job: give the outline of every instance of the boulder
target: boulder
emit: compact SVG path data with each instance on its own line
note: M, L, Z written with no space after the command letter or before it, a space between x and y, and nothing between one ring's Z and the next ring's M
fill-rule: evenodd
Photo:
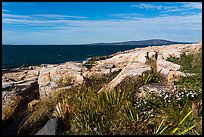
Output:
M135 78L139 77L142 73L146 71L151 70L150 66L147 65L142 63L132 63L128 65L123 69L122 70L110 83L109 82L107 86L100 89L99 92L105 91L108 90L112 90L114 88L124 80L125 78L130 77L135 77Z
M11 88L14 84L14 82L2 82L2 87L3 91L4 89Z
M12 117L13 117L17 107L19 106L24 99L24 98L20 96L13 92L6 91L2 91L2 121L4 121Z
M76 84L82 84L84 80L82 73L83 71L88 70L80 63L67 62L67 63L56 66L50 65L47 66L42 68L39 75L38 80L40 96L42 98L46 96L51 96L54 91L59 88L68 86Z
M15 115L14 114L16 115L21 111L26 109L24 105L22 104L26 103L26 101L32 100L38 96L38 92L37 75L32 74L32 73L27 76L27 75L29 71L25 70L18 70L17 72L13 71L7 72L2 74L2 120L6 121L6 120L11 118ZM30 71L34 71L36 69L34 68Z
M53 118L49 120L48 121L43 128L42 128L34 135L55 135L59 134L60 130L64 127L63 126L61 119L57 118Z
M17 71L13 71L5 73L2 74L2 83L3 89L6 85L6 81L8 85L8 83L18 84L21 83L26 83L28 81L36 81L38 78L39 73L41 69L41 67L33 67L33 69L31 70L23 70L25 69L20 70L20 69L16 72Z
M152 94L153 92L153 94L158 96L162 91L165 91L170 92L171 90L171 88L165 86L158 83L151 83L153 84L148 84L143 86L138 89L138 97L143 98L147 97L147 96Z
M181 70L182 66L181 68L181 65L175 64L171 62L167 61L163 59L158 58L157 61L157 68L158 72L162 70L160 69L166 68L170 70L171 71L177 71Z

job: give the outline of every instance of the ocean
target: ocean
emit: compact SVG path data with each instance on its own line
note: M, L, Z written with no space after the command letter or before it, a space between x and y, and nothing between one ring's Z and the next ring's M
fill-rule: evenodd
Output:
M2 45L2 70L17 68L24 66L36 65L45 64L55 64L62 63L70 61L83 61L91 57L97 56L101 56L113 54L117 52L135 48L139 47L138 46L130 45L131 46L123 45L116 45L118 46L108 45Z

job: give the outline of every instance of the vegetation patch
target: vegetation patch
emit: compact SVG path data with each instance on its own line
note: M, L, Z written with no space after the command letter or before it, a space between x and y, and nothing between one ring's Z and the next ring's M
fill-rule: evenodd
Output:
M174 57L170 55L171 56L167 58L166 61L173 62L171 63L175 63L180 59L175 57Z
M83 65L89 69L91 69L95 64L96 66L96 62L91 60L87 60L89 61L86 61Z
M175 84L171 92L167 91L163 91L157 96L153 93L149 92L150 96L143 98L137 96L138 88L149 83L155 82L159 83L159 77L155 77L154 73L148 72L139 78L135 78L129 77L116 88L112 91L97 93L96 91L104 84L110 81L116 74L114 74L107 76L100 80L90 79L83 85L78 86L71 89L63 90L57 93L51 100L52 103L46 102L40 104L30 115L29 119L30 123L34 124L42 120L46 117L52 116L51 112L55 111L55 116L62 118L64 123L66 126L61 134L66 135L128 135L201 135L202 133L202 63L202 55L201 53L193 55L184 55L178 60L179 64L183 65L187 63L189 66L183 68L189 72L197 73L192 77L183 78L177 82ZM190 69L192 64L197 69Z
M93 57L90 59L88 60L91 61L96 61L103 60L113 57L110 55L106 55L108 56L99 56Z

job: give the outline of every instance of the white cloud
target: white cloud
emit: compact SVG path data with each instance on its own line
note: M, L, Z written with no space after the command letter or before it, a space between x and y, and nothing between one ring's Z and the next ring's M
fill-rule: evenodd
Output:
M183 5L183 7L195 9L202 9L202 3L200 2L185 2Z
M22 15L8 14L2 14L2 19L7 18L13 18L18 19L31 18L31 17L26 15Z
M2 14L2 17L5 18L32 18L33 20L38 19L39 21L39 17L42 19L48 19L46 18L57 19L64 19L68 18L79 19L85 19L88 17L80 16L73 16L65 15L51 14L42 14L28 15L30 16L26 15L22 15L8 14Z
M88 17L80 16L71 16L65 15L51 14L36 14L38 15L34 15L32 16L38 17L51 18L71 18L80 19L84 19Z
M8 12L10 10L6 10L2 9L2 12Z
M138 17L136 18L126 19L104 20L83 20L63 19L57 19L57 18L53 20L47 19L32 18L31 16L21 15L6 14L2 14L2 23L5 24L15 24L32 25L40 25L38 24L47 25L56 25L67 26L69 25L81 27L87 26L91 27L92 26L109 26L113 27L110 25L121 24L128 25L128 23L139 24L139 25L147 23L150 25L153 24L157 24L159 25L164 23L165 22L168 24L166 25L173 24L178 25L178 24L182 25L181 24L185 25L186 22L191 23L198 23L202 24L202 20L201 19L202 15L201 13L199 14L190 15L178 16L171 16L167 15L162 17L154 17L150 18ZM130 17L134 15L135 14L115 14L111 16L119 16L121 17L125 16L129 16Z
M134 7L138 8L147 9L155 9L159 10L162 9L162 6L155 5L149 4L139 4L135 5L131 5L131 7L133 7L134 9Z
M144 4L130 5L130 7L137 8L145 9L150 10L158 10L164 13L169 12L180 12L187 11L193 9L200 9L201 11L202 7L202 3L200 2L176 2L180 5L174 6L172 6L171 3L167 3L165 2L166 5L160 5L148 4Z
M128 18L135 17L139 17L143 16L143 14L137 13L130 13L124 14L125 13L121 14L110 14L107 16L115 17Z
M134 19L144 16L142 14L136 13L130 13L126 14L110 14L107 16L116 17L117 17L125 19L133 19L134 17Z
M104 42L120 41L133 40L148 39L153 38L158 38L182 41L191 41L200 40L202 33L202 14L194 14L196 15L174 16L168 16L148 18L127 19L103 20L75 20L67 19L45 20L29 18L20 18L25 16L24 15L20 15L16 18L3 17L2 21L3 25L9 24L12 25L23 25L28 27L33 26L44 26L29 32L22 30L15 31L13 30L5 30L4 27L2 32L4 37L3 38L3 42L10 41L14 43L18 43L23 41L27 44L76 44L81 43ZM124 16L122 14L118 16Z

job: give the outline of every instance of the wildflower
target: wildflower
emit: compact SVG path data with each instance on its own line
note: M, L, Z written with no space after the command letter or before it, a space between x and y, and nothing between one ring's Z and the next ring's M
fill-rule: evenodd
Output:
M188 98L189 95L190 94L186 94Z
M148 102L144 101L144 105L145 104Z
M181 100L180 96L177 100Z
M146 120L143 121L146 122L147 122L147 118Z
M96 132L97 130L97 128L92 129Z
M166 93L166 97L165 95L164 99L168 98L168 95Z
M168 100L168 102L171 102L171 100Z

